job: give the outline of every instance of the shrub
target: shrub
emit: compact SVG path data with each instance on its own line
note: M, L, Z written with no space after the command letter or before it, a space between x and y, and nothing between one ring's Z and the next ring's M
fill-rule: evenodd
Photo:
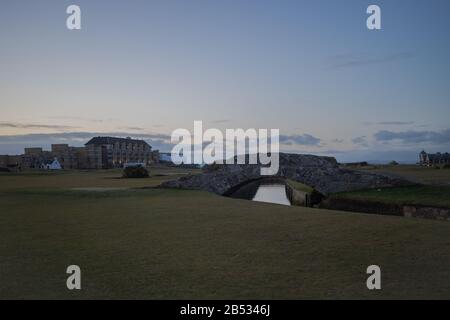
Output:
M143 167L128 167L124 169L123 173L123 177L126 178L145 178L149 177L149 173L147 169Z
M215 162L209 165L205 165L203 168L203 171L206 172L213 172L218 170L224 166L219 164L218 164Z
M450 164L444 164L442 167L442 169L450 169Z

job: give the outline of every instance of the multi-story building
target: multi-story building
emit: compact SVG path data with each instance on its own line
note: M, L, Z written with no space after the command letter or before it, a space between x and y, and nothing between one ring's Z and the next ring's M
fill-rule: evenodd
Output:
M127 138L103 137L95 137L85 144L89 166L90 168L101 169L119 167L123 167L124 164L129 162L140 163L147 165L151 164L155 155L152 152L151 146L146 141Z
M5 169L15 167L19 169L40 169L57 159L62 169L105 169L109 168L122 167L127 163L139 163L146 166L152 163L159 162L159 150L152 151L152 147L145 141L128 138L102 137L94 137L83 147L72 147L67 144L51 144L51 151L46 151L39 147L29 148L25 148L25 154L17 156L0 155L0 168Z
M450 164L450 154L446 152L447 153L443 153L429 154L427 153L423 150L419 155L419 164L425 166L436 166L441 165Z
M73 158L76 165L75 169L86 169L90 168L89 165L89 161L87 151L85 147L70 147L72 148Z
M50 151L45 151L41 148L25 148L25 154L21 156L21 167L27 169L37 169L42 168L43 164L53 160L54 158Z
M86 149L83 147L72 147L67 144L52 144L51 148L51 152L53 156L57 158L59 163L60 163L62 168L67 169L85 169L89 168L89 166Z
M51 151L53 155L57 158L62 168L66 169L70 169L74 167L76 163L73 158L74 158L74 156L71 149L68 144L52 144L51 147Z

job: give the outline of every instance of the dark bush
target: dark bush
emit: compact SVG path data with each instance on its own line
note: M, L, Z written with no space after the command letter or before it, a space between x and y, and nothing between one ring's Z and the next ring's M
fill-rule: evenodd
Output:
M218 164L215 162L209 165L205 165L203 168L203 171L208 173L209 172L214 172L224 167L222 166L224 165Z
M442 167L442 169L450 169L450 164L444 164Z
M149 173L147 169L143 167L128 167L124 169L123 174L123 178L145 178L149 177Z

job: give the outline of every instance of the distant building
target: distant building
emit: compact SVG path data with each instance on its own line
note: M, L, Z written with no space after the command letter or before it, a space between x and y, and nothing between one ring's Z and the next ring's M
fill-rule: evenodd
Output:
M24 150L26 155L30 155L39 156L43 151L44 150L40 147L34 147L32 148L25 148Z
M29 169L38 169L42 168L44 164L53 161L54 157L51 153L50 151L45 151L41 148L25 148L25 152L23 156L22 154L21 160L21 164L22 168Z
M51 144L51 151L47 151L40 147L25 148L23 155L14 156L6 155L0 155L0 168L3 171L9 171L25 169L52 169L52 163L54 163L56 169L97 169L120 168L129 163L138 163L147 166L153 163L158 163L160 155L158 150L152 151L152 147L145 141L128 138L104 137L95 137L86 143L85 147L73 147L66 144Z
M87 153L85 147L71 147L67 144L52 144L51 149L51 154L58 159L63 169L88 169L89 165Z
M423 150L419 155L419 164L423 166L434 166L439 165L450 164L450 154L446 152L447 153L441 153L429 154L427 153Z
M51 152L55 157L63 168L66 169L70 169L74 167L76 162L75 163L74 155L71 149L68 144L52 144L51 147Z
M171 164L172 160L171 157L171 153L160 153L159 158L160 161L163 162L170 162Z
M90 168L97 169L102 169L119 167L123 167L125 163L135 162L136 163L142 163L148 165L154 162L154 155L152 152L152 147L146 142L142 140L137 140L129 138L101 137L95 137L85 144L89 165Z

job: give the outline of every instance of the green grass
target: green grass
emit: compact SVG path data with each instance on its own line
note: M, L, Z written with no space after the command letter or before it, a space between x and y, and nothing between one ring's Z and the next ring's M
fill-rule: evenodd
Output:
M362 170L377 173L384 173L391 174L411 180L420 183L424 184L437 185L450 185L450 170L446 169L437 169L430 167L423 167L415 165L399 165L395 166L385 165L381 165L379 166L370 166L366 168L357 168L357 170Z
M173 179L191 173L198 173L200 170L189 170L173 168L162 168L150 168L150 178L136 179L127 179L121 178L122 170L118 169L97 171L77 171L73 170L65 171L32 171L20 173L4 173L0 174L0 193L4 190L11 190L27 188L87 188L91 187L104 188L133 188L155 186L166 180Z
M296 190L305 192L310 193L314 191L315 190L311 187L296 181L289 179L287 179L286 182L289 185L294 189Z
M390 188L378 189L362 190L350 192L339 193L331 195L331 198L344 199L350 199L372 201L384 203L393 203L403 205L419 205L450 208L450 186L443 186L417 185L419 186L414 186Z
M202 192L179 190L149 189L133 189L98 192L73 190L72 187L136 187L156 184L165 177L150 177L146 182L113 179L117 172L92 172L88 174L72 172L66 175L20 176L0 176L0 299L10 298L89 299L93 298L130 299L239 299L361 298L450 298L450 223L394 217L348 213L307 208L282 206L221 197ZM82 270L82 290L77 293L65 290L66 266L78 264ZM366 267L373 264L381 265L383 290L374 292L366 289Z

